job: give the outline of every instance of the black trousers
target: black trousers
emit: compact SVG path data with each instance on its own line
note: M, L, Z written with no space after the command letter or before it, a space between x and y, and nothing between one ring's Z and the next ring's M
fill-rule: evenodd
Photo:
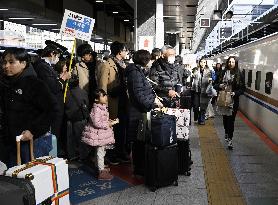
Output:
M234 107L233 110L232 115L228 116L227 115L223 115L223 123L225 131L225 134L227 134L229 139L232 139L233 138L234 126L235 118L237 113L238 107Z

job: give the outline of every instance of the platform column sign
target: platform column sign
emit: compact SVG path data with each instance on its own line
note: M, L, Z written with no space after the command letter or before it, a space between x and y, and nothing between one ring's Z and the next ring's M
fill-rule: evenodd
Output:
M74 44L72 50L69 68L69 69L70 74L72 70L72 66L73 54L75 50L76 44L76 39L78 39L86 41L90 41L95 21L95 19L91 18L75 12L66 9L64 15L63 20L61 26L60 33L63 35L74 37ZM64 101L65 103L68 86L68 81L67 81L64 94Z
M154 36L139 36L139 49L149 50L147 51L151 52L154 47Z

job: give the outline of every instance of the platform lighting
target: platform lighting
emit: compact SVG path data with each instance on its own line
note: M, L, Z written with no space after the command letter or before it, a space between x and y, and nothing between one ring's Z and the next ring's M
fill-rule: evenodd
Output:
M46 24L40 23L36 23L31 25L38 26L56 26L58 24Z
M6 11L10 9L4 8L0 8L0 11Z
M120 12L115 11L111 13L115 14L118 14Z
M12 20L31 20L35 18L32 17L12 17L8 19Z
M96 3L103 3L103 0L96 0Z
M129 20L127 19L123 20L126 22L129 22Z

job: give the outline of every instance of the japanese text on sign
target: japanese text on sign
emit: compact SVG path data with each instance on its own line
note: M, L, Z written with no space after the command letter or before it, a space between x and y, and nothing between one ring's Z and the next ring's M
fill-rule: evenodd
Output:
M61 31L60 29L61 34L71 36L82 40L89 41L91 38L92 31L94 26L95 20L91 18L78 13L67 10L65 10L65 11L62 24L61 27Z

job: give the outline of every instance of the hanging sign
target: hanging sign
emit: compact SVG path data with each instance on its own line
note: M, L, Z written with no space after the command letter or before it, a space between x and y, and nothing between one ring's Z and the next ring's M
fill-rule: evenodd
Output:
M149 50L147 51L151 52L154 47L154 37L152 36L139 36L139 49Z
M95 21L95 19L88 17L83 15L66 9L64 15L60 31L61 34L74 37L75 38L86 41L90 41L94 25Z

